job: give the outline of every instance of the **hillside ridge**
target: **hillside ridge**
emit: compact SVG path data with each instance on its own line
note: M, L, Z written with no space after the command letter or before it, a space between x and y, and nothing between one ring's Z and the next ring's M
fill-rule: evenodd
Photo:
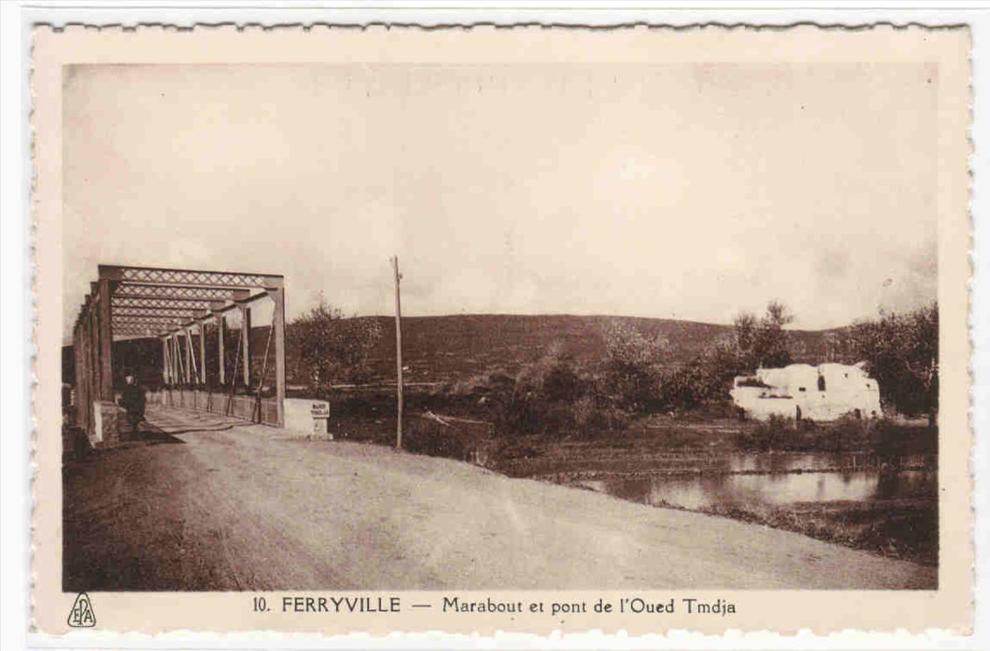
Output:
M668 344L668 353L664 363L676 366L687 363L716 341L731 334L733 326L668 318L557 314L535 315L496 314L454 314L456 315L403 316L403 363L407 368L405 379L410 382L442 382L468 378L482 373L501 372L513 375L525 364L538 360L554 345L579 363L594 364L605 355L604 325L614 320L632 323L648 337L664 337ZM383 333L370 355L371 381L393 381L395 373L395 321L393 316L360 316L347 318L375 321ZM154 338L117 341L114 345L114 353L121 365L135 371L145 366L160 364L160 342ZM823 330L791 330L791 353L795 361L817 364L824 360L825 338L830 334L840 335L848 327ZM252 355L259 369L263 357L269 326L252 327ZM288 342L286 360L291 383L298 364L298 354L291 335L294 327L291 322L287 327ZM63 376L69 381L73 378L71 345L63 348ZM841 350L837 350L836 361L855 362ZM156 372L141 373L153 381Z
M605 355L604 325L615 320L634 324L648 337L662 337L668 342L668 364L675 365L687 363L716 341L732 333L733 326L678 319L597 315L565 315L466 314L403 317L403 359L411 380L432 381L449 380L497 370L512 374L525 364L541 358L553 344L579 362L592 363ZM790 329L792 355L796 361L816 363L824 359L826 335L842 333L846 327L818 331ZM395 330L394 317L382 316L353 317L374 320L381 326L383 336L371 355L374 376L394 376Z

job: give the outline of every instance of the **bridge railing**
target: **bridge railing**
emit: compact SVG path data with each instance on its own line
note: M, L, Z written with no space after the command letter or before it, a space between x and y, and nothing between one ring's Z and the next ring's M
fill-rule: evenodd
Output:
M169 407L199 411L229 416L252 422L275 426L279 426L278 409L278 399L244 395L232 395L225 391L213 391L201 389L187 389L164 388L149 392L147 398L149 403Z

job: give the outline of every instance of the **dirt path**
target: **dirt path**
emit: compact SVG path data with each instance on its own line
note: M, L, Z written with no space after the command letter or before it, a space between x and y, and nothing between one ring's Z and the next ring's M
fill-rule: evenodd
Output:
M151 411L148 418L165 434L65 466L65 590L481 589L654 588L930 588L936 585L936 569L882 558L778 530L693 513L642 506L594 493L530 480L512 479L451 460L398 453L378 446L293 439L281 431L261 426L233 426L214 417Z

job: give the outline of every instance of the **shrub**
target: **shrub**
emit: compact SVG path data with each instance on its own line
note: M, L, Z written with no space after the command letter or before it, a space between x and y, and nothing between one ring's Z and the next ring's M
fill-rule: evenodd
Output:
M871 422L856 417L852 414L847 414L839 419L822 427L817 440L818 449L826 449L830 447L838 451L852 449L861 449L872 426Z
M594 398L590 396L583 396L575 402L573 406L573 416L575 424L578 428L585 429L599 425L597 421L598 413Z
M542 358L520 370L510 392L497 394L494 400L496 431L505 435L537 434L542 435L588 435L602 430L615 429L626 425L625 413L610 402L602 391L602 381L579 368L571 357L563 353L559 346L553 346Z
M628 426L629 420L628 414L618 407L601 404L599 400L588 394L575 402L572 408L575 430L579 434L592 434L604 431L611 431L624 429Z
M550 402L573 402L587 393L588 379L580 375L571 356L564 353L561 347L553 345L541 359L524 367L515 378L515 393L524 392L532 395L536 398Z
M345 318L340 310L331 306L321 297L319 305L293 321L287 332L287 345L297 352L298 365L296 376L307 380L313 388L324 389L334 382L360 382L366 380L369 374L369 361L371 352L382 335L380 326L374 320L351 318Z
M435 421L423 418L409 418L406 424L403 440L403 449L414 453L455 459L463 461L473 461L479 450L483 448L488 428L461 423L451 426L445 426Z
M604 393L621 408L636 411L657 411L663 408L661 393L661 360L667 349L667 343L663 338L647 338L631 323L619 320L612 320L606 326L603 332L606 350L604 365Z
M764 314L758 319L754 314L745 312L737 316L734 322L734 346L737 357L737 365L752 371L759 366L770 367L784 366L790 363L789 344L789 335L785 329L793 320L793 316L785 306L777 301L770 301L767 305Z
M882 419L872 422L868 430L868 442L870 450L880 458L895 457L899 454L904 436L904 431L893 422L887 419Z
M515 378L502 371L492 371L457 380L451 383L447 383L443 391L445 395L463 398L470 398L476 400L484 398L490 399L511 394L515 383Z
M859 322L850 329L849 338L852 350L867 362L869 372L878 381L881 397L885 403L906 414L928 413L930 426L934 427L938 404L938 387L939 365L938 357L939 315L937 302L904 314L882 312L877 319Z
M735 318L732 335L714 340L704 352L696 357L688 364L667 374L663 379L662 404L668 409L693 409L710 402L726 401L733 376L751 372L759 366L782 366L791 362L788 350L789 336L785 328L792 320L792 316L783 305L775 301L770 301L762 318L750 313L743 313ZM743 380L743 386L766 386L754 379Z
M778 449L785 437L793 433L794 427L792 420L773 413L768 420L757 423L752 429L740 432L737 436L736 443L739 448L767 451Z
M711 363L708 359L701 357L684 366L673 371L666 375L662 383L662 403L665 408L679 410L694 409L708 402L722 400L728 397L728 386L725 374L718 365Z

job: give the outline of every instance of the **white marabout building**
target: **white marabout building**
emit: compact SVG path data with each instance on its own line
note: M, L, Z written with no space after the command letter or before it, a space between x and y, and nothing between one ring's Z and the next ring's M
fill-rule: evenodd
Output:
M744 410L747 416L765 421L775 414L789 418L808 419L818 421L834 420L848 414L869 418L882 416L878 383L866 373L862 362L855 365L827 363L815 367L807 364L794 364L781 368L758 369L753 376L739 376L734 379L731 395L736 405Z

